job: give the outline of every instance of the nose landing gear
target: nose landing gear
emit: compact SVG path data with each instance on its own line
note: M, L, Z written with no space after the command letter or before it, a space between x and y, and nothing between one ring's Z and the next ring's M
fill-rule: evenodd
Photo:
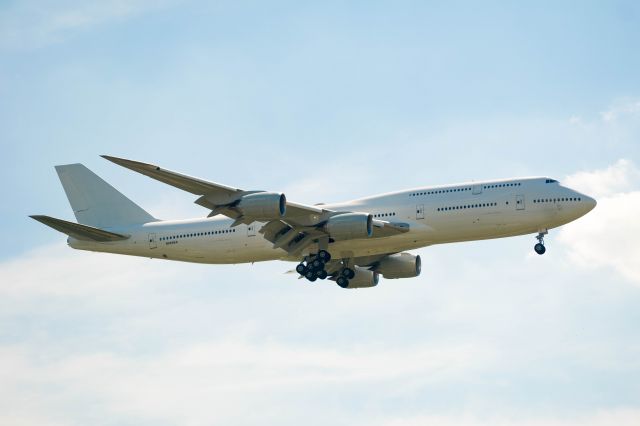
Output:
M535 244L534 249L537 254L542 255L546 252L546 249L544 243L544 235L548 234L548 232L545 228L545 230L541 230L536 237L539 243Z

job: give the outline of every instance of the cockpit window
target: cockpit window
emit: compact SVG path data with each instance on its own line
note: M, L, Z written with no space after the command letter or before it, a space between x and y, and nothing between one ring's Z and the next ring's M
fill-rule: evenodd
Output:
M549 183L558 183L558 181L553 179L546 179L546 181L547 185Z

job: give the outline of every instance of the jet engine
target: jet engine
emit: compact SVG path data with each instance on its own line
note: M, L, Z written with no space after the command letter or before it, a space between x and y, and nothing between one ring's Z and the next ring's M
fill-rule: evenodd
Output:
M414 256L408 253L398 253L387 256L380 261L376 269L376 271L382 274L386 279L410 278L419 276L421 271L421 261L420 256Z
M354 278L350 279L346 288L365 288L372 287L376 286L379 282L379 274L374 271L359 267L355 267L355 274Z
M324 230L335 240L345 240L365 238L371 237L373 232L372 223L373 219L371 214L363 213L345 213L330 217L326 224L324 226Z
M285 194L264 192L244 195L238 203L236 207L245 217L258 221L267 221L279 219L285 215L286 209L286 199Z

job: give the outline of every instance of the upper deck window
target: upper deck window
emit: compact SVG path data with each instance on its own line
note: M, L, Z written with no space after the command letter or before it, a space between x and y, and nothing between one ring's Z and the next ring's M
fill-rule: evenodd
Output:
M549 183L558 183L558 181L553 179L546 179L546 181L547 185Z

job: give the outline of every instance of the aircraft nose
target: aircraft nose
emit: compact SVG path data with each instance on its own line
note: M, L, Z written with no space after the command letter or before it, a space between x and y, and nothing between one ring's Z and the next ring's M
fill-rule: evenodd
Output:
M593 198L588 196L585 196L585 201L587 208L588 206L588 211L589 211L593 210L596 206L597 205L597 201Z
M588 213L596 207L597 202L594 198L575 190L572 190L573 199L579 202L574 204L573 210L578 218Z
M588 213L596 207L597 201L593 198L583 193L580 193L576 191L576 195L578 195L578 200L580 201L577 206L580 212L580 215L584 215Z

